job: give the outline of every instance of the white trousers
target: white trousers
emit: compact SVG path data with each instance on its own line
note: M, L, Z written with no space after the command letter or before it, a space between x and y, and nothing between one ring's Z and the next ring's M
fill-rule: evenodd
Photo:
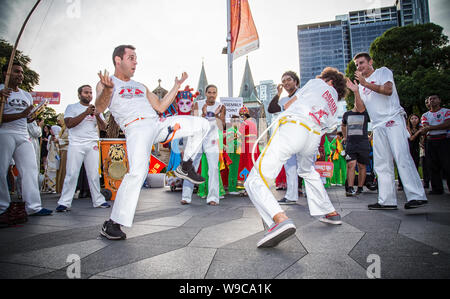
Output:
M129 163L129 171L122 181L116 196L110 219L117 223L127 227L131 227L133 222L134 216L138 201L141 188L147 176L149 169L149 163L152 145L156 143L164 141L167 135L169 127L173 127L177 123L181 126L175 135L176 139L188 137L183 159L185 161L189 160L197 153L201 146L203 140L209 130L209 124L207 120L203 118L190 116L174 116L161 121L155 118L151 119L144 119L131 123L125 130L128 161Z
M284 165L285 170L286 174L287 189L286 190L285 198L290 201L297 201L298 199L298 180L297 163L297 159L296 155L293 155Z
M374 169L378 177L379 194L378 199L378 203L382 205L397 205L394 165L393 160L396 162L399 174L402 180L404 191L408 201L415 200L427 200L423 186L413 160L410 154L409 146L408 142L409 134L406 128L405 121L402 116L396 116L394 125L390 127L382 126L375 128L373 137L374 145L373 151L374 155Z
M193 160L193 165L195 169L198 169L201 159L203 153L205 153L208 163L208 190L207 203L213 201L219 204L219 170L218 166L219 160L219 136L217 128L213 127L208 134L204 140L202 144L202 148ZM188 181L189 180L184 180L183 184L182 195L182 199L189 203L191 202L193 192L194 184Z
M100 191L99 168L99 153L98 142L93 141L84 145L75 145L69 144L68 148L66 166L66 174L60 199L59 199L58 204L71 208L73 198L76 188L81 166L84 163L91 196L94 207L98 207L102 204L106 202L104 197Z
M26 206L26 210L29 215L42 210L40 193L38 185L38 167L36 161L35 151L33 146L28 137L28 136L4 133L0 133L0 213L3 213L8 207L10 203L10 198L7 181L7 173L11 159L13 157L21 178L22 196Z
M327 214L335 211L321 180L319 174L314 168L315 155L320 144L321 136L316 134L297 124L291 123L287 123L280 126L273 134L270 141L257 161L244 185L248 194L264 221L269 227L274 224L273 218L276 214L284 212L270 190L268 185L272 183L280 171L283 164L294 154L296 154L297 162L297 174L304 178L308 203L311 216L318 216ZM310 124L305 123L311 128Z

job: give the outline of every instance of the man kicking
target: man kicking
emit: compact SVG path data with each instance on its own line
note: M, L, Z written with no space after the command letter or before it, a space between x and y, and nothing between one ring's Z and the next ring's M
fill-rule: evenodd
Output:
M266 147L260 156L245 183L245 187L253 203L269 228L263 238L258 242L257 247L274 247L296 232L296 228L292 220L288 218L269 189L269 181L273 181L280 171L282 166L292 155L296 154L298 175L304 178L309 209L312 216L321 216L320 221L333 224L342 224L341 218L333 206L326 192L320 177L314 166L315 161L314 156L318 149L322 135L327 131L334 130L337 126L337 101L345 96L346 90L346 81L344 75L333 68L325 68L317 78L311 80L302 88L284 106L285 111L276 119L277 125Z
M131 228L141 188L148 173L152 145L159 142L163 142L173 137L178 138L188 137L183 160L175 172L177 176L190 181L195 184L203 183L204 179L197 174L192 164L192 159L199 149L209 129L209 124L207 120L199 117L187 116L178 116L162 119L158 119L157 112L162 113L169 107L175 98L179 89L188 76L183 72L181 79L176 78L174 86L161 101L144 84L131 80L136 70L137 60L135 49L132 45L117 46L113 53L113 61L115 68L114 76L109 76L107 72L99 73L100 81L97 86L97 96L95 104L97 111L102 112L108 108L125 134L129 167L129 171L125 176L118 190L110 219L104 222L101 232L102 235L111 240L121 240L126 239L126 235L121 230L120 225Z

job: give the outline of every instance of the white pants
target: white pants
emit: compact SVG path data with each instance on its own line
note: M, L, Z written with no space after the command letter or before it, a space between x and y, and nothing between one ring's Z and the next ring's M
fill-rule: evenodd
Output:
M185 161L191 159L198 151L202 143L203 139L209 131L209 124L207 120L199 117L187 116L174 116L161 121L156 118L139 120L130 124L125 130L128 161L129 163L129 171L124 177L118 190L110 219L117 223L131 228L141 189L149 170L149 163L152 145L156 143L164 141L168 132L168 127L173 127L177 122L181 128L175 134L176 139L188 137L183 159Z
M219 135L216 127L213 127L208 134L204 140L202 144L202 148L193 160L193 165L195 169L198 169L201 159L203 151L206 156L208 163L208 190L207 203L213 201L219 204L219 171L218 167L219 159ZM189 180L184 180L183 185L182 195L182 199L189 203L191 202L193 192L194 184L188 181Z
M280 126L273 134L270 141L257 161L245 183L245 188L250 198L265 222L269 227L274 224L273 218L276 214L284 212L270 190L268 184L272 183L280 171L283 164L294 154L296 154L297 162L297 174L304 178L308 203L311 216L317 216L324 215L335 211L321 180L319 174L314 168L315 155L320 144L321 136L316 134L297 124L291 123L287 123ZM311 128L312 124L303 122Z
M404 191L408 201L415 200L427 200L423 186L413 160L410 154L409 146L408 142L409 134L406 128L405 121L402 116L396 116L394 125L390 127L380 126L373 130L374 134L373 138L374 144L373 153L374 151L374 169L378 177L379 194L378 203L382 205L397 205L394 165L393 160L395 159L400 177L401 177Z
M76 188L81 166L84 163L89 185L90 192L94 208L97 207L106 202L104 197L100 192L99 169L99 153L98 142L94 141L84 145L75 145L69 144L68 148L66 166L66 175L64 181L62 192L58 205L62 205L71 208L73 198Z
M38 184L38 167L36 161L35 151L33 146L28 137L23 135L3 133L0 133L0 213L3 213L8 207L10 203L10 197L7 182L7 174L11 158L14 158L15 164L19 172L21 178L22 196L26 206L26 210L28 214L36 213L42 209L41 200Z
M286 191L285 198L290 201L297 201L298 199L298 180L297 163L297 159L296 155L293 155L284 165L285 170L286 174L287 189Z

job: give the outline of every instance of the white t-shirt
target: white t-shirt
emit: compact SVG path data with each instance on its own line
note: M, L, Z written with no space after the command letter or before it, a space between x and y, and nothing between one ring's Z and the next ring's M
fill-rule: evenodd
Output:
M312 79L307 82L307 84L296 92L297 100L291 104L289 108L279 115L294 115L307 120L317 125L323 130L331 131L335 129L339 123L337 117L337 107L338 95L334 87L330 86L321 79Z
M114 84L114 88L112 97L109 108L114 117L115 120L124 132L125 126L130 123L139 118L153 118L157 119L158 115L147 99L147 90L144 85L132 80L126 82L119 79L113 76L111 78Z
M84 145L91 142L99 140L99 133L98 129L97 120L95 116L88 115L87 117L76 126L72 128L68 129L69 135L69 145ZM64 115L65 118L72 118L76 117L85 112L88 107L79 103L67 105ZM104 120L105 120L102 114L99 116Z
M383 85L388 82L393 83L392 94L389 96L378 93L359 84L359 91L361 98L365 105L372 123L372 129L391 120L397 115L405 113L403 108L401 107L395 84L392 71L385 67L380 68L375 70L373 74L366 79L367 82L379 85Z
M14 114L23 112L27 108L33 103L33 99L29 93L19 88L19 92L11 92L11 94L4 106L4 114ZM11 133L25 136L29 137L27 126L27 118L22 118L11 122L3 122L0 126L0 133ZM0 90L4 88L4 84L0 84Z
M450 109L445 108L441 108L439 111L435 112L427 111L429 112L424 113L421 119L422 126L423 125L433 126L440 125L450 118ZM433 130L428 132L427 135L439 135L448 134L447 128L442 130Z

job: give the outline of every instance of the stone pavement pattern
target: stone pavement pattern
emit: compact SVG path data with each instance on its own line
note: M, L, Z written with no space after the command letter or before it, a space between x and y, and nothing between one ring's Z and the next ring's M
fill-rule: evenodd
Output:
M366 270L373 262L366 259L372 254L378 254L381 262L381 278L450 278L450 195L429 196L430 203L425 208L404 211L405 195L399 192L399 211L369 211L366 205L376 202L377 193L368 191L359 196L351 198L345 197L343 187L333 187L327 191L334 205L343 218L343 224L339 226L325 224L310 216L305 197L301 197L297 205L282 206L297 225L297 234L275 248L257 250L256 243L264 234L263 222L248 197L229 196L221 201L220 206L207 206L205 201L195 196L191 205L180 206L181 192L170 192L167 188L143 189L132 228L123 228L127 235L127 241L110 241L100 236L99 232L103 221L109 218L111 209L93 209L90 199L74 199L72 211L47 217L30 217L27 224L0 230L0 278L38 278L42 279L67 278L67 270L72 261L67 261L70 254L77 254L81 259L81 278L147 278L192 279L238 279L367 278ZM58 197L54 195L43 195L43 206L54 210ZM278 199L283 197L283 191L274 191Z

